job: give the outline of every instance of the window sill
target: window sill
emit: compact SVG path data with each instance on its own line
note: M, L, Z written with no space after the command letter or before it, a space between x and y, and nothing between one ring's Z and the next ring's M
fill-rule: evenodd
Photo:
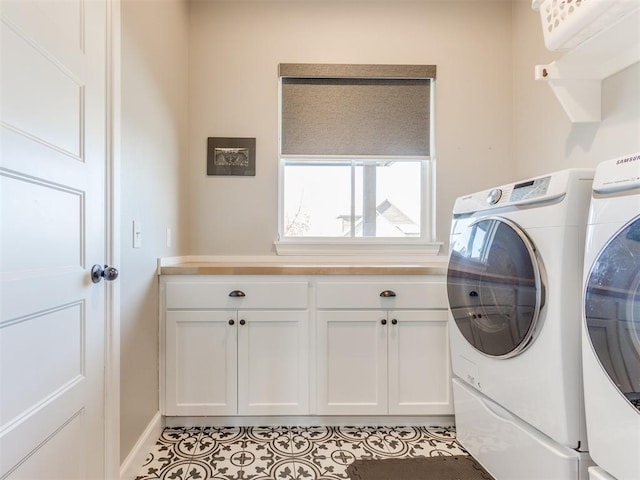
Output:
M329 255L339 256L346 255L365 255L374 257L387 256L410 256L414 258L418 256L435 256L439 255L443 242L419 243L399 243L390 241L384 242L351 241L347 242L332 242L300 239L273 242L278 256L294 255L306 256Z

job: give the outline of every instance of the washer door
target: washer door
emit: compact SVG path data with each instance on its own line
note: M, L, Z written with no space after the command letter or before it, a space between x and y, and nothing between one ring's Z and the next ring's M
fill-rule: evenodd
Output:
M592 347L602 367L621 394L640 412L640 215L614 235L597 256L588 277L585 295L585 314L588 336Z
M470 224L458 238L452 239L451 252L447 276L447 286L450 308L459 330L471 345L482 353L493 357L508 358L519 354L531 343L545 297L539 261L533 244L524 232L511 221L498 217L490 217Z

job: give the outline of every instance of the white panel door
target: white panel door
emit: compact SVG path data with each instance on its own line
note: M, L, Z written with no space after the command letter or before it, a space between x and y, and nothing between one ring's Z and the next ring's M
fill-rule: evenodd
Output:
M166 348L165 359L166 383L165 414L170 415L190 415L194 416L215 415L235 415L237 411L237 330L236 325L237 311L168 311L166 315Z
M91 265L105 260L106 79L106 36L107 0L1 0L0 5L1 84L0 101L0 209L0 476L3 480L57 478L66 480L104 478L104 451L105 283L93 284L90 278Z
M420 310L418 311L389 311L389 345L388 349L389 359L389 413L410 415L423 414L452 414L453 410L448 331L447 326L448 310Z
M373 310L363 311L317 311L318 329L318 413L325 415L370 415L387 414L387 339L386 312Z
M243 415L300 415L309 414L309 382L308 311L239 311L238 316L238 414Z

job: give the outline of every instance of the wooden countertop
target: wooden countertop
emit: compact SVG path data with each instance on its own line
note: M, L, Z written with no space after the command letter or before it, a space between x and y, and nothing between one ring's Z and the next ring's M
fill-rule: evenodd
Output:
M281 263L271 262L265 263L255 262L185 262L172 265L159 266L160 275L445 275L447 268L446 263L420 264L342 264Z

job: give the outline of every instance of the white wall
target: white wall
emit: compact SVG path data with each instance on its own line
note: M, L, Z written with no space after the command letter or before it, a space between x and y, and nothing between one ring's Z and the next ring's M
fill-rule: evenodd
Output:
M640 68L637 64L603 82L602 103L603 121L593 124L572 124L546 82L534 80L533 66L551 62L560 55L545 49L538 12L533 11L529 0L498 1L348 2L311 0L303 2L249 1L190 1L189 75L190 89L189 221L190 251L195 254L272 254L277 230L277 64L284 62L404 63L436 64L439 68L436 87L437 239L447 241L452 204L457 196L506 182L570 167L592 167L605 158L640 151ZM248 136L257 138L256 177L207 177L205 170L207 136Z
M451 211L456 196L511 180L517 170L511 151L512 90L511 23L511 4L507 2L349 2L327 1L283 2L216 2L194 1L190 4L189 74L190 122L189 190L191 254L232 254L267 255L272 253L277 231L277 135L278 95L277 65L284 62L342 63L436 64L438 69L436 86L437 236L442 242L448 237ZM206 140L208 136L257 137L256 177L206 177Z
M640 64L636 64L604 81L602 87L602 121L592 124L572 124L545 81L534 81L534 65L546 64L561 56L556 52L550 52L545 49L539 14L531 10L529 1L515 0L513 12L513 75L514 81L513 104L513 149L518 176L524 178L566 168L579 167L594 167L602 160L640 151Z
M158 409L158 287L156 273L156 257L188 253L186 242L186 211L184 175L186 171L188 109L187 58L187 2L182 0L122 0L122 73L121 232L121 263L120 267L121 308L121 461L125 458ZM143 231L142 248L132 249L132 220L140 221ZM174 232L173 247L167 248L165 236L167 226Z

